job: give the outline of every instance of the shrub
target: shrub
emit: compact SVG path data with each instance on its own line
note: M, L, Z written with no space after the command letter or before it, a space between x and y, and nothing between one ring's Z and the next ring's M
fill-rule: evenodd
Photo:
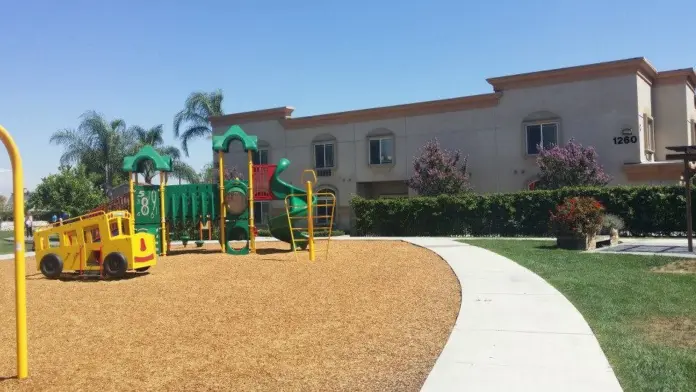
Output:
M270 230L266 229L259 229L258 232L258 236L265 237L271 237L271 235ZM324 237L329 235L327 234L329 234L327 230L319 230L314 233L315 237ZM345 234L345 232L341 230L334 229L331 233L331 236L340 236Z
M624 229L625 225L623 221L619 216L612 214L605 214L602 226L601 234L610 234L610 230L613 229L620 231Z
M557 205L555 211L550 213L550 225L551 233L558 237L565 236L576 236L581 235L588 236L592 236L598 233L602 227L604 212L604 208L598 201L591 197L572 197L564 200L562 204Z
M557 189L565 187L592 186L602 186L610 183L610 178L604 171L599 162L597 154L593 147L585 147L578 143L572 138L566 145L562 146L555 145L548 149L540 148L537 161L540 171L537 189Z
M469 175L467 171L467 157L463 157L459 150L451 151L441 148L436 137L426 143L424 147L420 150L420 156L416 157L413 163L414 173L412 177L407 180L407 185L421 195L428 196L435 196L443 194L457 194L466 192L470 190L469 179Z
M549 223L550 213L568 197L581 196L592 197L603 205L607 212L615 215L625 222L625 234L636 236L659 235L664 236L679 235L686 231L686 206L683 186L640 186L636 187L621 186L617 187L582 187L551 190L525 191L501 194L466 194L457 196L443 195L435 197L422 197L372 200L356 197L350 201L355 217L355 235L404 236L441 236L464 235L487 236L550 236ZM696 197L694 200L694 211L696 211Z

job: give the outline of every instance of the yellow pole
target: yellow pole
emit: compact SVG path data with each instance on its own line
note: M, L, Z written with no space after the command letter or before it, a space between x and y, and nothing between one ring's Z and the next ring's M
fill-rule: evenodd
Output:
M0 125L0 139L6 147L10 158L13 174L13 192L14 224L15 262L16 318L17 362L18 379L28 378L26 303L26 280L24 243L25 245L24 210L24 190L22 161L17 146L7 130Z
M225 250L225 211L224 188L224 165L223 152L219 151L218 155L219 165L219 181L220 211L219 210L220 218L220 230L221 250L224 254Z
M137 176L136 172L132 173L132 175L129 175L129 198L131 219L130 220L130 231L131 235L135 234L135 218L136 220L135 211L135 207L134 186L134 182Z
M160 241L162 252L162 256L166 256L167 252L167 248L165 244L167 240L166 230L165 203L165 194L166 176L166 172L160 172L160 206L161 224Z
M248 191L249 213L249 219L248 219L250 235L250 253L255 253L256 250L255 245L254 226L255 228L254 215L254 199L253 176L253 159L252 152L250 149L248 152Z
M308 227L309 245L308 243L310 261L315 261L314 236L313 212L312 193L312 184L311 180L306 182L307 192L307 205L308 213L307 217L308 221Z

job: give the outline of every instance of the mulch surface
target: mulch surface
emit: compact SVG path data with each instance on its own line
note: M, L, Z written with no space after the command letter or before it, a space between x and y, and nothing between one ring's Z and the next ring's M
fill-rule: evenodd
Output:
M687 274L692 274L696 273L696 259L684 259L661 266L652 268L652 272L664 273Z
M149 273L134 274L123 280L74 279L71 274L60 280L47 280L35 269L34 260L27 260L28 326L29 330L29 379L19 381L11 377L16 375L13 262L0 262L0 390L47 391L177 390L282 391L419 391L445 344L457 316L460 302L459 283L446 263L430 251L401 242L332 241L329 261L320 251L314 263L308 261L307 253L300 253L299 261L283 242L259 243L259 255L233 256L192 248L161 259Z

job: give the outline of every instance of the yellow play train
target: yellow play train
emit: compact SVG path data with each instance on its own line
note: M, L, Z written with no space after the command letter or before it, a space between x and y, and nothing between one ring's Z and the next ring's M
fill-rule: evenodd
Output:
M38 270L45 276L52 279L59 278L62 272L71 271L83 274L87 271L99 271L100 277L121 278L130 270L142 272L157 264L155 237L150 233L132 233L132 217L128 211L116 211L108 212L98 211L56 223L36 231L33 236Z

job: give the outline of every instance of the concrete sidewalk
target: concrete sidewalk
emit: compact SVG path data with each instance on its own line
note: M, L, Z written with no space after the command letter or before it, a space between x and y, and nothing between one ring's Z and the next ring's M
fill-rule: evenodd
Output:
M423 386L422 391L538 391L589 391L598 392L622 390L606 358L590 328L582 316L565 297L545 281L527 269L506 258L481 248L456 242L451 239L425 238L404 238L409 242L432 250L448 262L459 280L462 288L462 299L460 312L448 342Z

